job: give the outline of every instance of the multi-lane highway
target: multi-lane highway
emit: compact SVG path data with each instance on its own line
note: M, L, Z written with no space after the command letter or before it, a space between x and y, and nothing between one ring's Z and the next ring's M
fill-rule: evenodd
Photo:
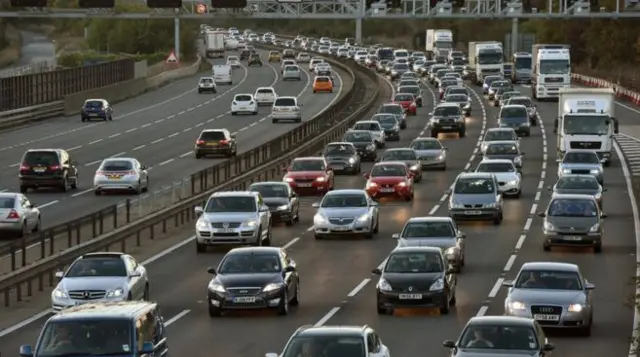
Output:
M299 124L272 124L267 118L270 114L270 107L261 107L257 116L231 116L230 104L234 95L240 93L254 93L259 86L273 86L279 95L298 96L303 107L303 120L308 120L334 103L351 85L348 76L337 70L336 90L329 94L312 94L312 77L307 70L308 66L300 65L304 69L301 81L282 81L279 63L266 64L261 67L242 67L233 71L233 85L219 85L217 94L198 94L196 89L198 76L183 79L160 89L114 106L114 120L110 122L83 123L75 116L48 121L38 125L0 135L0 190L17 191L18 187L17 177L20 160L25 150L37 148L62 148L69 151L72 159L78 163L80 177L78 189L67 193L48 191L29 192L28 198L41 209L44 228L120 202L130 196L116 195L95 197L92 188L94 173L103 159L110 157L135 157L150 168L151 192L200 170L213 165L220 160L210 159L195 160L192 150L197 136L203 128L226 128L236 134L240 152L248 150L283 134Z
M440 346L443 339L455 339L468 319L477 315L503 314L504 290L500 285L501 279L514 277L522 263L529 261L561 261L579 264L586 278L595 284L595 325L590 338L573 337L562 334L550 334L549 338L557 347L556 355L573 356L627 355L634 311L626 305L634 289L629 283L635 272L635 232L631 205L620 161L616 158L606 172L605 210L608 215L602 254L579 250L558 250L542 252L541 220L533 214L546 206L549 196L546 188L556 180L555 139L551 131L557 103L540 103L538 107L543 125L533 128L531 137L523 138L521 146L526 155L523 175L525 188L521 199L506 200L504 220L501 225L467 224L461 227L466 233L466 268L459 278L456 307L449 315L441 316L415 311L399 311L393 316L377 316L374 289L376 281L369 271L381 264L394 245L391 235L399 231L410 216L447 215L446 192L459 172L474 168L480 158L476 156L479 137L486 128L494 126L497 110L476 96L471 117L467 119L467 137L441 136L444 145L449 148L448 170L428 172L417 186L414 202L388 202L381 205L380 233L372 240L331 240L315 241L309 229L314 211L310 206L317 198L304 198L300 224L293 227L278 227L274 229L273 244L287 247L299 266L301 277L301 304L285 317L269 313L247 314L243 313L212 319L206 314L205 289L210 278L205 268L217 265L223 253L196 254L194 244L189 244L149 263L152 299L157 300L169 325L168 337L172 353L196 356L259 356L267 352L278 352L295 329L304 324L367 324L376 329L393 355L406 356L418 354L444 356L448 353ZM44 321L40 319L9 334L0 333L0 354L15 354L20 344L34 342ZM388 143L388 147L406 146L414 137L421 136L435 99L427 88L426 104L417 117L411 117L399 143ZM336 188L362 188L365 182L361 176L340 176L336 181ZM639 118L638 113L620 109L618 117L622 125L630 125ZM191 239L192 229L183 231L183 239ZM527 87L519 89L528 94Z

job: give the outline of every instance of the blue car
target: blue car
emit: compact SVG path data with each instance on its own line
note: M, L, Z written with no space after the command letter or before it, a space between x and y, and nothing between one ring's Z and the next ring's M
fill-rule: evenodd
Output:
M85 101L81 110L81 122L90 121L94 119L99 119L105 121L109 120L110 121L112 120L112 116L113 110L107 101L103 99L89 99Z

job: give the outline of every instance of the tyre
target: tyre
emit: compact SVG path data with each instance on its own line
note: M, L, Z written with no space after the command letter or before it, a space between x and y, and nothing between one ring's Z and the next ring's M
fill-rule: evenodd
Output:
M288 315L289 311L289 304L290 304L287 292L285 290L285 292L282 297L279 305L277 309L278 315L283 316L284 316Z
M202 253L206 252L206 246L205 244L201 244L196 242L196 252L198 253Z
M220 308L213 306L209 301L208 308L208 312L210 317L217 317L221 316L221 312L222 312Z
M466 128L461 129L458 133L460 138L464 138L466 135Z
M295 296L291 299L290 304L290 305L294 306L298 306L300 302L299 298L300 294L300 282L298 281L296 285L296 289Z
M439 133L437 133L439 132L435 130L431 130L431 134L430 132L432 138L437 138Z
M231 112L232 116L236 116L237 114L237 112L233 112L232 110L232 114Z
M28 187L23 185L20 185L20 193L23 193L24 194L28 192Z

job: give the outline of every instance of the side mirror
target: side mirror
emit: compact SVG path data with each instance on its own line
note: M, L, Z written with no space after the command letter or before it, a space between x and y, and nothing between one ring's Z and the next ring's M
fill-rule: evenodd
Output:
M443 151L447 151L450 149L446 147L443 147L442 149Z
M609 216L605 213L601 213L600 216L600 218L604 218L603 219L608 217Z
M451 189L447 189L446 191L445 189L445 194L449 195L453 192L452 191Z
M154 346L153 342L148 341L144 341L142 347L143 348L139 351L140 353L141 354L153 354L155 349Z
M260 212L267 212L269 211L269 207L265 205L262 205L260 208Z
M236 138L236 134L231 134L230 137L231 139L235 139Z
M603 188L602 191L603 192L607 192L608 189L607 188Z
M525 154L526 153L522 152L521 151L520 156L525 156Z
M456 273L456 270L454 266L449 265L447 269L447 274L452 274Z
M364 172L363 177L368 180L370 178L370 174L369 173L365 173Z
M314 208L318 208L320 207L320 203L316 202L317 203L313 203L312 206Z
M514 286L514 282L510 280L505 280L504 282L503 280L502 286L507 287L512 287Z
M59 280L63 278L64 276L64 272L62 271L57 271L55 274L55 278Z
M463 232L459 232L458 235L459 238L466 238L466 234Z
M198 216L202 215L204 211L202 206L196 206L194 209L195 214Z
M32 357L33 355L33 351L31 345L21 345L20 348L19 353L21 357Z
M431 116L433 115L433 112L429 112L428 115Z
M551 351L555 349L555 347L554 345L550 343L546 343L543 347L543 351L547 352Z
M141 165L141 170L147 170L147 166L145 165Z
M291 272L295 272L296 270L297 269L293 266L287 266L286 268L285 266L284 272L289 273Z
M287 173L288 172L288 168L284 168L283 167L282 172Z
M591 283L585 282L585 290L593 290L595 289L595 285Z
M135 271L129 275L129 278L140 277L143 275L138 271Z
M400 238L400 234L399 233L395 233L393 234L392 235L392 239L398 239Z
M455 342L450 340L446 340L442 342L443 347L450 348L455 348Z
M212 267L208 267L207 270L208 273L211 274L215 275L217 274L216 269Z
M537 216L544 218L546 217L546 213L542 212L540 212L536 214L539 215Z
M556 159L557 164L558 163L561 163L563 161L560 159Z
M379 275L381 275L382 274L381 270L382 269L376 268L372 270L372 274Z

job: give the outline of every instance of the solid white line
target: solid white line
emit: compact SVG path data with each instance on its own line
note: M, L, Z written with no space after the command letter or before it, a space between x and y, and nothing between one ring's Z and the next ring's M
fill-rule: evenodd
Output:
M59 200L55 200L41 205L36 207L39 209L43 209L42 208L50 206L55 204L59 202Z
M4 330L0 331L0 339L12 333L33 323L43 318L48 316L49 314L53 313L53 309L48 309L32 316Z
M370 278L366 278L358 284L347 296L348 297L353 297L357 295L371 280Z
M294 244L300 240L300 238L298 237L296 237L294 238L283 246L284 249L287 249L294 245Z
M499 277L491 290L488 295L489 298L493 298L496 297L504 280L504 278L500 277L500 279Z
M183 310L183 311L173 317L168 320L165 321L165 326L168 326L174 323L181 318L188 314L192 310Z
M337 313L340 309L340 307L334 307L313 326L317 326L316 327L322 326Z
M476 313L476 317L481 317L485 315L488 309L488 307L487 305L483 305L479 310L477 314Z

